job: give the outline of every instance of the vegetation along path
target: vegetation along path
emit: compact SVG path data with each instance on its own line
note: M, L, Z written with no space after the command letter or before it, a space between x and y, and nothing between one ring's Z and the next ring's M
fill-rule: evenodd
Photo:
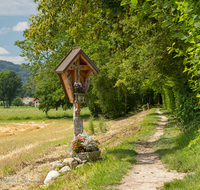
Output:
M157 130L154 135L152 135L150 139L147 141L139 141L137 142L138 146L138 153L139 153L137 157L139 161L138 161L130 171L129 174L122 179L122 183L118 186L115 188L122 190L132 190L130 189L139 190L153 190L160 189L164 184L164 182L166 182L170 181L174 179L181 179L187 174L183 173L179 173L175 171L174 170L169 172L166 167L162 164L160 158L159 160L158 154L154 152L153 148L151 147L151 143L152 143L158 140L163 133L163 129L165 124L167 123L167 119L158 109L157 112L158 113L160 118L161 118L160 122L158 123Z

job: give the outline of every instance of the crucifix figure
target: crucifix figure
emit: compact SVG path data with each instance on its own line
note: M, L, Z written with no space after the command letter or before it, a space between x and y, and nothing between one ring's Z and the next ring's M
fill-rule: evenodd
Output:
M82 66L78 63L75 63L77 64L71 67L74 68L75 68L77 73L77 82L80 83L80 70L84 67Z

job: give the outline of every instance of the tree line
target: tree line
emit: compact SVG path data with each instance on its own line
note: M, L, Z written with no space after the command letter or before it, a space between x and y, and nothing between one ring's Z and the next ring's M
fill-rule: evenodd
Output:
M38 4L38 14L29 18L31 22L30 28L24 31L25 40L14 43L21 48L22 53L21 56L26 57L29 63L23 64L23 68L30 70L30 85L35 85L36 89L35 94L36 98L41 98L42 102L39 108L46 112L61 105L65 108L70 106L64 95L58 76L55 74L54 69L70 50L72 46L80 46L100 70L100 74L91 76L91 87L89 93L89 101L88 105L93 115L100 113L106 113L112 117L117 117L139 106L147 103L154 104L161 100L166 108L173 110L175 115L182 123L186 124L193 120L198 118L199 112L199 59L200 53L199 32L200 24L199 19L200 13L199 8L200 2L192 0L185 0L181 1L171 0L89 0L83 1L79 0L57 1L51 0L47 1L35 0Z
M13 71L4 71L0 72L0 98L3 102L4 109L6 107L10 107L11 103L16 96L20 91L22 86L22 81L21 77L17 76L17 74Z
M22 79L23 85L26 85L28 81L28 77L30 76L29 73L30 72L26 69L21 69L21 66L13 63L11 62L0 60L0 72L3 71L15 71L19 77L20 76Z
M4 71L0 72L0 101L2 101L0 104L0 105L8 108L11 104L13 105L20 106L24 105L22 101L19 97L23 98L24 97L33 95L33 93L31 89L27 89L25 85L23 85L22 78L19 76L18 76L16 72L12 71Z

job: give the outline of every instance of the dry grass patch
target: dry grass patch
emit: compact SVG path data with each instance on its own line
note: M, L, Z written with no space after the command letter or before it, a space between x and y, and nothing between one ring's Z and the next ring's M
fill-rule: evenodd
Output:
M8 133L12 131L13 129L17 128L17 132L15 135L2 137L0 139L0 175L6 175L10 173L14 173L15 171L19 171L27 165L32 163L35 159L41 157L45 154L56 150L55 146L69 143L73 137L73 133L72 122L67 120L62 120L58 121L54 121L42 122L33 122L29 123L27 122L17 123L13 123L13 127L10 127L11 123L4 124L4 130Z

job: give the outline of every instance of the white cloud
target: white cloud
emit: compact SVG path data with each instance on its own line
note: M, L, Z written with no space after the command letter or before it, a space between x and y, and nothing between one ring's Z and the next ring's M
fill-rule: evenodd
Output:
M25 15L37 14L36 8L37 6L37 4L32 1L34 0L0 0L0 16L4 16Z
M0 60L9 61L15 63L13 64L18 64L25 63L26 62L23 57L17 56L0 56Z
M7 27L4 27L0 29L0 34L5 34L9 32L10 31L10 27L6 28Z
M17 25L16 25L11 29L14 31L25 31L23 30L28 29L28 22L18 22Z
M10 54L7 50L1 47L0 48L0 54Z

